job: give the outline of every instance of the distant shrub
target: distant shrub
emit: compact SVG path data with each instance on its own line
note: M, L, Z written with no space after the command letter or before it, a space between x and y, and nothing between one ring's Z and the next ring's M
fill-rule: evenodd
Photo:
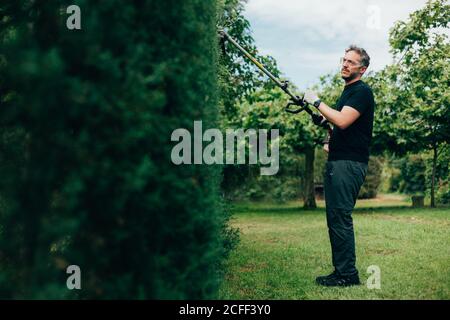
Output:
M399 187L399 191L405 193L409 194L424 193L426 189L426 182L425 175L426 165L423 158L420 154L418 155L410 155L403 159L400 166L402 180Z

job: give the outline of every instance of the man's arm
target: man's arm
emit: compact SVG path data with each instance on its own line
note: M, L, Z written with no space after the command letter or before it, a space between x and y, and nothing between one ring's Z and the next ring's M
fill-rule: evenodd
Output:
M355 109L349 106L344 106L341 111L334 110L324 103L322 101L318 108L318 109L327 120L343 130L350 126L361 114Z
M350 126L360 115L360 112L353 108L349 106L344 106L341 111L338 111L329 107L323 102L321 102L318 109L321 113L327 120L335 125L339 128L343 130ZM319 100L318 96L312 91L307 91L304 96L304 100L310 104L313 105L315 101Z

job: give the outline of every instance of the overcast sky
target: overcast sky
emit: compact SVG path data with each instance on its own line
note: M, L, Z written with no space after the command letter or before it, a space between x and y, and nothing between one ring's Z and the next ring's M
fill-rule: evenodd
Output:
M388 33L395 21L408 19L409 14L424 6L427 0L318 0L314 1L296 0L248 0L244 14L250 22L256 44L262 54L268 54L274 57L284 75L297 85L300 89L304 89L318 82L319 76L339 70L339 59L343 56L345 48L351 44L355 44L366 49L371 58L371 65L368 70L378 70L392 62L392 57L389 52Z

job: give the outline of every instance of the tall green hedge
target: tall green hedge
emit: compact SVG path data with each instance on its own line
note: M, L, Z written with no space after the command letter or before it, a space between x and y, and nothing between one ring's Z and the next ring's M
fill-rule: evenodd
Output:
M172 130L179 128L192 129L194 120L202 120L204 129L216 126L217 106L216 70L217 64L216 1L191 0L181 1L71 1L7 1L0 3L0 9L7 17L0 21L3 62L1 66L1 127L14 134L22 149L15 157L24 159L9 167L4 165L13 148L2 135L2 170L0 218L0 298L145 298L196 299L216 297L222 263L233 241L233 234L226 226L227 216L221 206L218 189L221 169L216 166L174 166L170 159ZM67 30L65 9L70 4L77 4L82 10L82 30ZM67 265L77 265L81 267L82 290L66 289Z

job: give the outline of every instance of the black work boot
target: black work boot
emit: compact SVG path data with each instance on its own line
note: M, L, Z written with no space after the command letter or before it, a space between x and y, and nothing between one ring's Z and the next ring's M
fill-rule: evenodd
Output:
M361 284L359 278L360 277L356 274L357 275L347 276L343 276L337 275L333 277L330 277L324 280L320 283L318 284L325 286L332 287L337 286L344 287L356 285L360 285Z
M316 278L316 283L320 285L324 285L322 284L329 279L330 279L337 276L337 274L336 270L334 271L330 274L326 276L320 276Z

